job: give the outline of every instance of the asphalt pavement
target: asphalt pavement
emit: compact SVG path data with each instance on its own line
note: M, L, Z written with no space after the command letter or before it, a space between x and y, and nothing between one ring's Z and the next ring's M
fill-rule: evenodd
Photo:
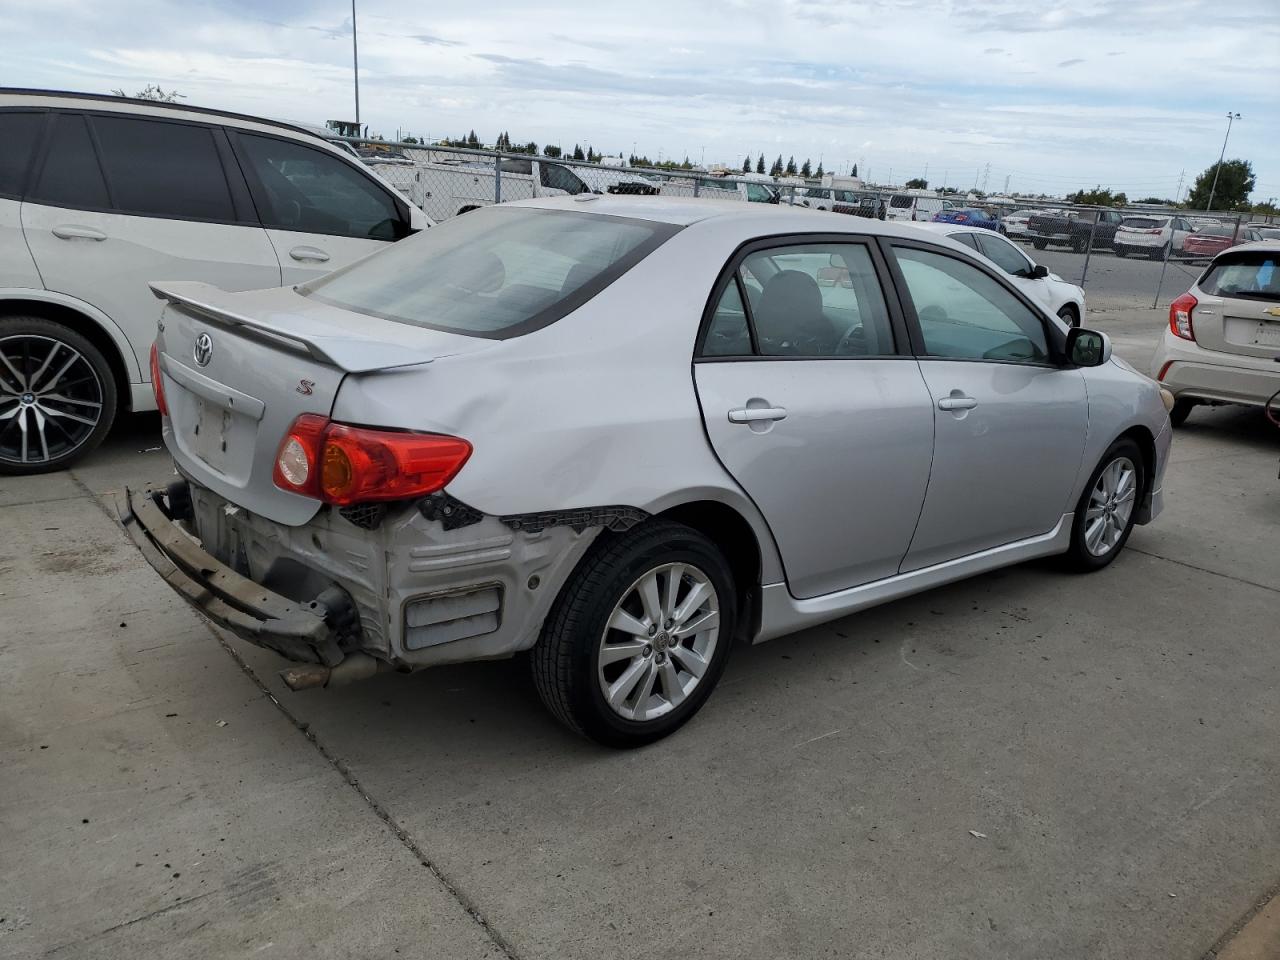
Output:
M1046 561L996 572L736 653L718 690L693 723L658 745L622 754L569 735L542 710L520 660L445 668L410 677L387 675L343 689L291 695L276 678L277 658L219 633L188 610L147 567L112 519L108 498L125 484L164 480L170 471L150 416L130 419L84 467L43 478L0 482L0 957L224 957L639 958L643 957L1092 958L1199 960L1280 884L1280 652L1274 627L1280 610L1280 435L1254 411L1197 409L1177 438L1167 479L1168 509L1103 573L1068 576ZM1143 369L1163 312L1116 306L1092 318Z
M1159 305L1166 308L1172 300L1187 290L1204 269L1204 263L1170 259L1169 264L1131 256L1119 258L1107 248L1090 252L1087 268L1085 254L1077 254L1063 247L1050 247L1037 251L1029 242L1021 241L1020 246L1035 262L1040 263L1070 282L1080 284L1082 276L1087 300L1123 301L1132 306L1152 306L1160 289Z

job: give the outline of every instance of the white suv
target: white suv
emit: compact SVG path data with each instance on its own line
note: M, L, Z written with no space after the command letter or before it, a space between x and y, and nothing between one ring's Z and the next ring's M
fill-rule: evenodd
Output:
M119 411L154 410L148 357L161 307L147 286L150 281L199 280L237 291L299 283L351 262L430 223L423 213L359 162L308 131L281 123L191 107L113 97L0 88L0 393L0 474L38 473L66 466L99 445Z

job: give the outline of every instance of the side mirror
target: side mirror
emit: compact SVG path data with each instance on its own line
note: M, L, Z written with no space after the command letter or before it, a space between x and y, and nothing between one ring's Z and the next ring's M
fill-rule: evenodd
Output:
M1110 338L1101 332L1076 327L1068 330L1066 342L1066 354L1071 364L1078 367L1094 367L1103 365L1111 359L1112 349Z
M1048 277L1049 272L1046 266L1037 264L1032 267L1029 276L1032 279L1042 279Z

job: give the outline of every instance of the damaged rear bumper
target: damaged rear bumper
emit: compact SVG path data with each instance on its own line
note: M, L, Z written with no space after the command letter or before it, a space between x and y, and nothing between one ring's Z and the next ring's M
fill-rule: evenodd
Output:
M209 620L251 643L274 651L290 660L319 665L326 681L330 671L351 656L339 644L354 616L349 599L336 587L310 602L295 602L245 577L205 551L177 524L166 493L153 490L138 492L127 490L116 500L121 523L150 565L182 598ZM373 660L366 655L355 654L362 660ZM316 686L314 679L304 686Z

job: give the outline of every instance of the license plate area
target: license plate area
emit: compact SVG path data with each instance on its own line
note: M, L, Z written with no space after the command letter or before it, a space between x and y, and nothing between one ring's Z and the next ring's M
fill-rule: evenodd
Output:
M1280 348L1280 322L1272 321L1260 321L1257 325L1254 338L1254 343L1260 346Z

